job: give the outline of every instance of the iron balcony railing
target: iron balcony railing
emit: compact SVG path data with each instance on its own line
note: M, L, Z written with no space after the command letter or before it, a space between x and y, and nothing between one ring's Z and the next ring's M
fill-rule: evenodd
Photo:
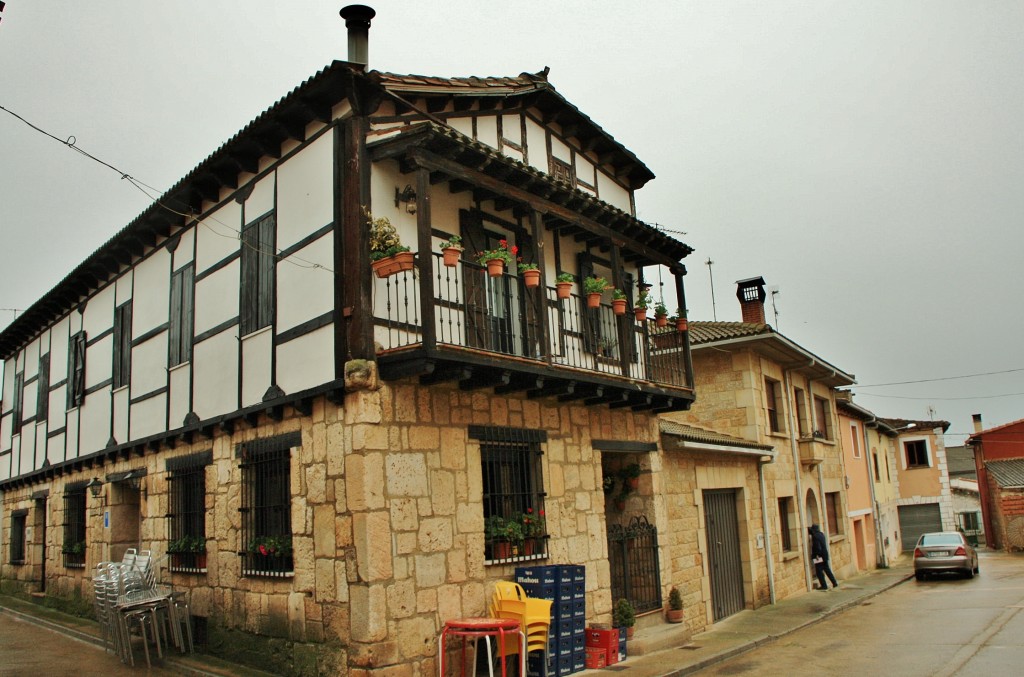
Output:
M684 388L691 387L686 370L686 333L672 328L656 329L653 321L637 322L632 312L617 316L608 302L595 309L587 308L586 298L577 294L560 300L554 287L525 288L521 277L506 272L498 277L489 277L485 267L465 260L455 267L444 267L440 254L433 254L433 336L424 333L418 269L398 273L386 278L374 278L375 341L384 352L413 347L460 347L562 367Z

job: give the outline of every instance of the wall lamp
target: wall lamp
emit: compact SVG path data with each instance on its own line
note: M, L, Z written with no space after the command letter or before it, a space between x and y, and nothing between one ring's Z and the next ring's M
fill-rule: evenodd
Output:
M104 483L100 480L96 478L92 478L85 486L89 488L90 492L94 498L99 498L103 490Z
M415 202L417 196L415 191L412 186L407 184L404 189L400 190L396 185L395 192L395 205L396 209L400 204L405 203L407 213L412 214L416 214L416 206Z

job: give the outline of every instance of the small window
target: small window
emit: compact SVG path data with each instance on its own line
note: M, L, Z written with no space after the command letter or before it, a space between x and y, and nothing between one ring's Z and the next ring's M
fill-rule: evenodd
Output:
M783 413L780 408L781 398L781 384L773 379L765 378L765 389L767 413L768 424L771 432L776 433L782 432L784 428L782 420Z
M851 424L851 436L853 448L853 458L861 458L860 437L860 430L858 424Z
M842 529L841 508L841 498L839 492L826 492L825 497L826 513L829 535L835 535L843 533Z
M169 522L169 541L167 551L171 556L171 569L181 571L203 571L206 567L206 508L205 504L206 492L205 469L211 458L211 454L200 454L192 457L186 457L171 470L168 480L169 496L171 510L168 514Z
M37 392L36 415L37 422L46 423L48 416L48 411L50 380L50 354L48 353L40 357Z
M12 398L12 434L16 434L20 433L23 423L23 401L24 379L24 374L20 372L15 374L14 383L14 390Z
M86 490L84 485L70 487L65 491L63 504L64 510L63 541L62 547L63 565L67 568L84 568L85 562L86 538Z
M526 557L540 557L546 555L548 534L545 515L540 443L525 431L503 428L490 428L486 430L500 434L488 435L481 442L481 457L486 557L491 563Z
M930 466L927 444L925 440L904 441L904 447L906 459L906 468L926 468Z
M872 453L873 458L874 476L876 482L880 482L880 477L878 457L877 452Z
M829 440L833 439L832 433L831 416L831 412L828 400L814 395L815 426L814 437Z
M19 511L12 514L12 522L10 540L10 564L23 564L25 560L26 524L27 512Z
M85 382L86 336L85 332L79 332L71 337L69 345L69 361L67 395L67 409L72 409L79 406L83 403L85 395Z
M272 212L243 227L241 237L241 297L240 320L242 335L248 334L271 325L274 319L275 283L275 266L277 255L275 244L276 238L275 217Z
M553 178L561 180L575 186L576 180L574 169L570 163L554 157L550 157L550 173Z
M171 286L169 342L169 366L173 367L191 360L193 343L194 287L194 264L189 264L172 274Z
M113 363L112 386L115 389L129 385L130 381L131 357L132 305L130 301L115 308L113 335Z
M302 439L297 436L288 435L261 441L240 447L242 481L242 498L240 511L242 515L243 573L247 575L280 576L290 574L293 570L290 486L290 465L291 447L299 444Z
M808 436L810 432L810 427L807 418L807 408L806 395L803 389L799 388L794 388L794 396L796 412L796 416L799 436L803 438Z
M791 509L792 501L792 497L783 497L778 499L778 507L780 531L780 541L783 552L789 552L795 549L793 534Z

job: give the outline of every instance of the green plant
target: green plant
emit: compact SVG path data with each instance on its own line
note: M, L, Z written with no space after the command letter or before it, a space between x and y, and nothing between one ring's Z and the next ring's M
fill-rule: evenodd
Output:
M450 248L463 249L462 240L461 236L457 235L451 235L449 239L445 241L440 244L440 249L446 249Z
M513 543L519 543L523 541L524 536L522 523L521 519L508 518L498 515L492 515L487 519L486 526L486 533L487 539L493 542L500 541L505 541Z
M201 536L185 535L180 538L169 542L167 550L168 553L204 553L206 550L206 538Z
M575 281L575 277L570 273L565 272L559 273L556 277L556 283L571 283Z
M85 542L83 541L73 543L69 544L65 544L62 548L62 554L72 554L77 555L85 553Z
M274 555L289 556L292 552L292 540L290 536L259 536L252 539L247 548L247 552L251 554L258 554L262 556L270 556Z
M403 246L397 231L387 217L373 218L372 214L364 208L364 214L369 224L369 235L370 257L374 261L389 257L401 252L411 251L408 246Z
M527 510L521 517L524 538L537 538L546 535L546 524L545 511L542 509L535 514L533 508L527 508Z
M679 589L673 586L670 590L668 600L669 608L673 610L683 610L683 600Z
M501 239L497 248L488 250L481 251L478 255L478 262L482 265L486 265L488 261L499 259L503 261L506 266L510 266L518 253L518 246L509 247L507 239Z
M622 598L617 601L613 610L613 623L614 627L632 627L635 623L635 610L633 605L626 598Z
M595 293L602 294L609 286L609 284L605 278L601 277L592 276L584 279L583 285L585 293L590 294Z
M639 478L641 471L641 466L637 463L631 463L622 467L619 472L620 476L624 479L634 479Z
M655 309L655 316L667 316L668 313L667 308L663 301L659 300L656 304Z
M649 301L649 293L645 290L642 289L639 294L634 307L638 309L647 309Z
M518 269L520 272L524 272L528 270L538 270L538 264L534 263L526 263L520 262L518 265Z
M615 288L612 293L612 300L626 300L627 296L624 290L617 288Z

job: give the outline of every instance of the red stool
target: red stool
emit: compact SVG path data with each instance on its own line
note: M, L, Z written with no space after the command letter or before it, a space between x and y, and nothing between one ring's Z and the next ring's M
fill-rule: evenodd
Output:
M518 619L471 617L451 620L447 621L439 637L438 647L439 653L439 677L446 677L445 668L445 641L447 637L463 637L462 656L462 675L466 674L466 639L477 640L483 637L496 637L501 651L502 677L507 677L505 659L505 635L515 634L519 635L520 651L520 675L526 675L526 639ZM488 654L489 667L492 659ZM474 649L474 659L476 654Z

